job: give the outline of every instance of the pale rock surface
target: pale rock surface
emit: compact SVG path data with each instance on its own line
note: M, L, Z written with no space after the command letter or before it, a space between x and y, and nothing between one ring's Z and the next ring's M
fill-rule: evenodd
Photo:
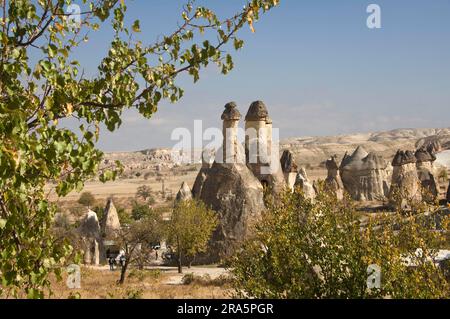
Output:
M291 151L287 150L285 150L282 155L281 159L280 160L281 168L283 172L286 184L290 190L293 190L297 180L298 168L294 161L293 155Z
M83 249L84 257L83 255L83 260L85 264L99 265L101 261L101 258L103 255L101 251L102 247L102 241L101 236L100 227L97 215L94 211L90 210L86 214L81 221L79 226L78 231L82 239Z
M341 176L345 189L353 199L361 201L366 201L381 200L388 196L390 187L390 178L388 164L382 157L373 153L369 153L360 145L351 156L345 155L340 168Z
M199 198L208 206L217 212L219 216L219 224L212 237L209 248L207 260L210 262L215 262L219 261L221 257L230 256L249 233L252 224L259 220L261 213L265 210L262 185L245 164L228 164L214 163L208 173Z
M312 200L314 200L316 196L316 191L313 185L308 178L305 168L301 168L298 174L297 175L295 186L300 188L303 192L306 198L308 198Z
M422 200L421 183L418 176L417 169L417 160L414 153L410 151L403 151L399 150L395 156L392 163L393 168L392 182L390 196L391 200L393 199L392 197L395 190L399 190L403 196L403 201L413 201L417 202Z
M208 173L214 160L214 152L211 150L204 150L202 153L202 166L197 176L193 185L192 192L193 198L199 199L200 195L205 181Z
M110 240L115 238L117 233L121 228L120 222L116 207L114 205L112 198L109 198L106 205L101 223L101 231L102 235L105 239Z
M186 182L183 182L178 193L177 193L175 201L178 202L187 201L192 199L192 192L190 188Z
M339 168L337 162L337 156L335 155L326 161L327 174L327 178L325 180L325 186L327 190L335 194L338 200L342 200L344 196L344 188L340 174Z
M432 146L427 148L423 147L416 151L415 155L417 162L417 169L418 177L421 183L423 190L425 196L428 201L434 201L437 197L439 193L438 188L438 184L436 179L434 175L434 169L433 164L436 160L436 157L433 152Z

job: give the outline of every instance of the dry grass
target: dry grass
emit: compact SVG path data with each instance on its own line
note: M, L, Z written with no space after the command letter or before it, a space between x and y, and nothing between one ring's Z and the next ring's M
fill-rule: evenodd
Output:
M118 270L112 272L108 270L82 267L81 272L81 289L69 289L66 285L66 278L64 275L62 281L58 282L52 278L52 288L53 294L52 298L59 299L66 299L75 296L85 299L128 299L132 298L153 299L199 299L204 298L209 299L226 298L230 298L231 291L226 283L222 286L217 285L217 279L210 283L204 281L194 282L188 285L174 285L165 283L169 277L173 275L163 271L153 270L129 270L126 282L122 285L115 284L119 278L120 274Z

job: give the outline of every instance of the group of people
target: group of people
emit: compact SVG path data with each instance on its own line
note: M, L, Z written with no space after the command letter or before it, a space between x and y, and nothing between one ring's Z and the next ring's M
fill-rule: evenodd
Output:
M118 261L120 265L120 267L124 267L126 259L125 255L122 251L117 257L111 256L110 255L107 257L109 266L110 266L110 270L112 271L114 270L116 265Z

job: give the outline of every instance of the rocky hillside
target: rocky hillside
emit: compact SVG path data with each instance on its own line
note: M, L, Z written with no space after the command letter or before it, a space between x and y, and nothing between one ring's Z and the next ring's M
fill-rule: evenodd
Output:
M280 141L280 155L285 148L292 151L298 164L310 169L322 167L327 159L333 155L337 155L340 160L346 152L352 152L361 144L368 152L373 151L390 161L398 149L414 149L424 143L431 141L439 140L444 149L450 150L450 128L442 129L398 129L390 131L333 136L292 138ZM125 176L151 174L163 170L165 171L186 166L179 162L191 155L188 154L173 154L170 149L151 149L141 151L125 153L106 153L105 165L112 161L119 160L125 165ZM195 150L193 156L194 162L192 166L199 165L201 156L201 150Z
M334 136L293 138L281 141L281 149L288 149L293 152L296 160L300 166L315 167L319 165L323 165L324 161L333 155L337 155L340 160L346 152L352 153L357 147L361 145L369 152L373 151L382 156L387 160L391 160L398 149L409 149L413 150L425 143L438 140L444 149L450 149L450 127L443 129L398 129L390 131Z

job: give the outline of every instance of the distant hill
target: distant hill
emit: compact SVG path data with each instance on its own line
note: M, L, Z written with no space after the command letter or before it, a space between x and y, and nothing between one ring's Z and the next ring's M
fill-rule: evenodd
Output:
M288 149L292 151L295 157L296 162L301 166L313 168L321 167L326 160L332 155L336 155L341 159L346 152L353 152L360 144L369 152L373 151L390 161L398 149L412 150L429 141L439 140L444 149L450 150L450 128L444 128L442 129L399 129L388 131L317 137L303 137L291 138L280 141L280 157L283 149ZM163 169L165 170L180 166L178 162L180 154L172 154L171 150L167 148L162 148L158 149L150 149L133 152L107 153L105 160L106 164L112 161L119 160L125 165L125 171L132 174L156 171ZM194 164L200 164L201 150L194 150Z
M305 137L285 139L280 142L280 147L282 150L287 149L291 150L294 154L297 163L302 166L318 166L331 156L336 155L341 159L346 152L352 153L357 147L361 145L369 152L373 151L382 156L387 160L391 160L398 149L413 150L425 143L432 141L439 140L444 149L450 149L450 128L442 129L397 129L389 131L332 136L318 137Z

